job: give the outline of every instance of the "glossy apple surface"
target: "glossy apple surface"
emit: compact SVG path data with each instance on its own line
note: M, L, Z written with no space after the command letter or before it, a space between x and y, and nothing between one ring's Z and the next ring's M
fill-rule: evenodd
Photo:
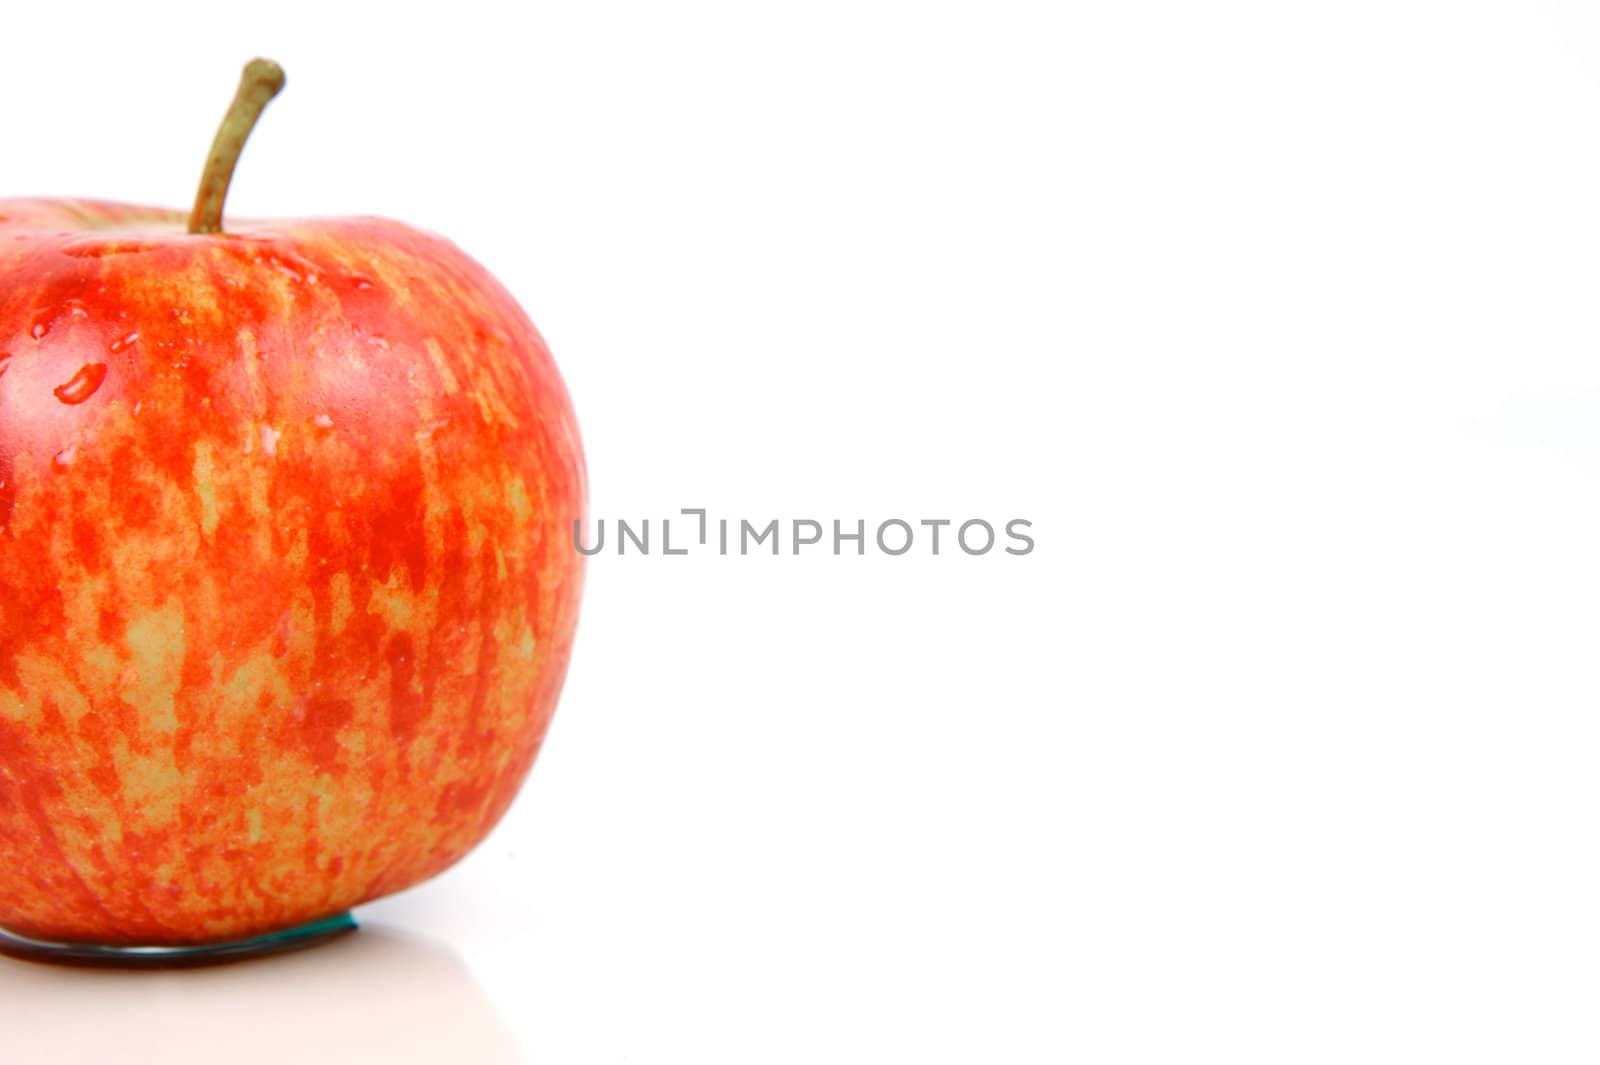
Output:
M211 943L296 926L419 882L458 860L500 819L531 766L555 706L572 645L583 569L569 532L584 508L584 463L569 399L545 345L527 317L494 278L449 243L393 222L366 218L230 224L226 235L186 234L182 213L84 201L0 200L0 927L35 938L103 943Z

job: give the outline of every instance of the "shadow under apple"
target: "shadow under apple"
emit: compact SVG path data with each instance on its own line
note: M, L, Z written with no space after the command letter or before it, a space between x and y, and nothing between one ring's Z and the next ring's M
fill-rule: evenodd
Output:
M300 952L212 968L144 972L69 968L0 958L0 1040L6 1062L161 1063L171 1065L300 1061L468 1062L496 1065L524 1060L514 1035L456 952L441 944L387 927L365 925L355 934Z

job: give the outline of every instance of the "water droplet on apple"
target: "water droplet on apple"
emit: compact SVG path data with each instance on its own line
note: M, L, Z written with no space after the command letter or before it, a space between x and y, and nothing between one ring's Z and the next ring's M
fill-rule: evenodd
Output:
M260 427L260 435L263 451L269 458L275 456L277 444L282 432L262 423Z
M449 418L439 418L429 422L414 434L418 440L425 440L430 438L436 433L449 426L450 422Z
M304 283L304 274L284 258L276 255L268 254L262 257L266 262L297 283Z
M53 459L54 466L61 469L64 469L71 466L75 460L77 451L77 446L73 445L64 449L56 454Z
M313 418L313 423L317 428L325 430L331 429L334 423L331 417L325 413L320 413Z
M138 331L130 331L112 342L109 348L110 352L114 354L124 351L125 349L139 340L139 335Z
M107 374L107 366L102 363L92 363L84 366L66 383L54 389L54 394L59 401L68 405L75 405L83 403L93 396L103 383Z
M37 341L41 339L48 333L50 328L48 319L43 316L36 318L31 327L30 332L31 337Z

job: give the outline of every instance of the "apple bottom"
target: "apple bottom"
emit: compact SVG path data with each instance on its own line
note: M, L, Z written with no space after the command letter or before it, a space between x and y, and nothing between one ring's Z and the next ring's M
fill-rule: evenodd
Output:
M26 961L111 968L184 968L212 965L304 949L356 931L358 926L351 914L346 912L289 929L228 942L179 946L137 946L55 942L29 938L0 929L0 953Z

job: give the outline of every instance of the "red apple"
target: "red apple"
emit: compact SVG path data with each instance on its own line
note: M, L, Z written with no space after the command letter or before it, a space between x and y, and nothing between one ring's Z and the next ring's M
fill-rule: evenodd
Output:
M210 944L298 926L419 882L457 861L497 823L529 770L556 705L573 641L583 568L567 532L583 513L586 475L571 405L544 341L504 287L448 241L373 217L220 224L223 193L245 135L282 80L272 64L253 63L217 142L193 215L93 201L0 200L0 927L37 940L144 945Z

